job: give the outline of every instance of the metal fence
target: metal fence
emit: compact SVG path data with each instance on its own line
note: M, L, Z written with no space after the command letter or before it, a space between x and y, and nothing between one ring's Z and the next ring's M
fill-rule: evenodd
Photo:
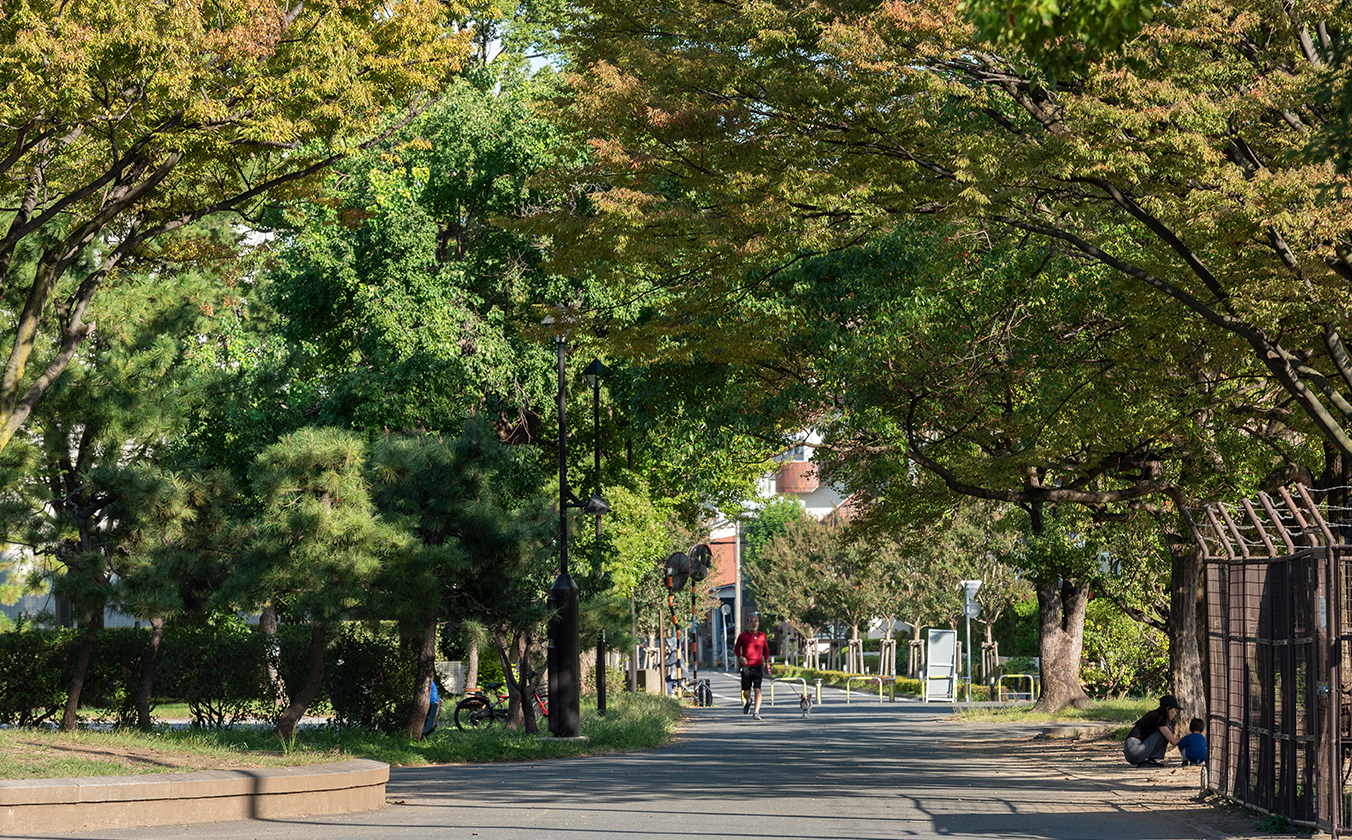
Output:
M1337 835L1347 833L1343 825L1349 764L1346 745L1352 744L1352 695L1340 676L1340 664L1352 650L1352 622L1347 614L1350 549L1330 528L1306 488L1297 485L1294 495L1284 489L1235 506L1210 505L1196 525L1205 560L1206 629L1205 639L1208 670L1209 786L1240 803Z

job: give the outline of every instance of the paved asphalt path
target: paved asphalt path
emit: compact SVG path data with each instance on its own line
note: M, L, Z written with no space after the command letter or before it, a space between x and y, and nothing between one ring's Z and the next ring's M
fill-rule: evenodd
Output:
M1218 836L1167 809L1147 808L1097 784L1024 761L1002 761L987 749L973 750L970 744L990 739L1031 736L1034 730L952 722L943 706L859 699L847 706L838 694L803 719L792 691L781 684L776 688L778 707L764 706L762 722L742 714L732 678L715 673L716 707L692 710L675 744L652 752L522 763L393 768L387 794L391 804L381 811L333 816L69 834L79 838L267 840L460 840L521 840L595 838L674 840L741 837L876 840L900 838L1046 838L1050 840L1204 840Z

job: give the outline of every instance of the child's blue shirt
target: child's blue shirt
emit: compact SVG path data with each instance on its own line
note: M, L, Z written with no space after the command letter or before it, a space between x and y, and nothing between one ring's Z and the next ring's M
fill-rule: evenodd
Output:
M1205 736L1200 733L1190 733L1179 740L1178 747L1183 756L1185 762L1191 764L1201 764L1207 761L1207 744Z

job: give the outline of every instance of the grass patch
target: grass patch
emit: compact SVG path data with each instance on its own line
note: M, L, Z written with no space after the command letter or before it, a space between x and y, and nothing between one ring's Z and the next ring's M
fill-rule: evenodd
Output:
M291 766L332 762L364 757L394 765L414 765L542 759L651 749L669 742L681 717L680 706L671 698L628 692L610 696L606 717L597 716L594 697L583 697L581 728L586 741L563 741L547 737L547 727L539 736L497 727L478 732L460 732L453 725L453 698L449 698L441 717L442 727L426 740L414 742L402 736L323 726L298 730L294 739L284 744L262 727L243 727L227 730L158 729L150 734L133 730L61 732L11 729L0 730L0 779L59 778L175 772L236 767Z
M180 701L158 703L151 711L152 718L156 720L192 720L192 714L188 704Z
M407 766L428 764L471 763L542 759L651 749L669 742L681 717L680 705L674 699L641 693L624 693L608 697L607 715L597 716L594 697L583 697L580 731L587 741L564 741L548 737L547 723L542 720L540 734L530 734L495 726L485 730L462 732L454 727L452 702L442 712L440 728L428 738L420 741L357 730L312 729L298 732L295 749L333 748L393 765Z
M1096 701L1090 708L1084 710L1067 707L1052 715L1033 711L1031 704L990 708L960 708L956 714L964 720L1039 723L1075 721L1096 721L1120 724L1124 728L1132 725L1144 714L1157 707L1158 701L1152 698Z
M151 774L237 767L275 767L313 764L346 759L332 751L289 754L278 751L274 740L271 749L249 751L215 737L215 733L163 730L151 733L132 731L93 731L57 732L46 730L2 729L0 733L0 780Z

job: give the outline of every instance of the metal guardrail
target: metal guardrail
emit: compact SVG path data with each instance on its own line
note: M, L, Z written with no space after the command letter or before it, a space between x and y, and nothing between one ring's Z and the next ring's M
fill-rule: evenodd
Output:
M1004 682L1009 679L1018 680L1022 680L1026 679L1028 683L1027 699L1036 700L1038 695L1038 680L1034 675L1028 674L1003 674L997 682L997 693L1003 700L1005 691ZM1013 693L1016 699L1024 699L1023 693L1016 690Z
M850 693L852 683L857 680L868 680L875 681L878 686L878 698L881 703L883 700L883 682L881 677L875 676L852 676L847 679L846 690L846 697L847 705L850 701Z
M770 705L775 706L774 683L779 682L799 682L802 687L802 693L807 693L806 679L801 678L772 678L770 689Z

